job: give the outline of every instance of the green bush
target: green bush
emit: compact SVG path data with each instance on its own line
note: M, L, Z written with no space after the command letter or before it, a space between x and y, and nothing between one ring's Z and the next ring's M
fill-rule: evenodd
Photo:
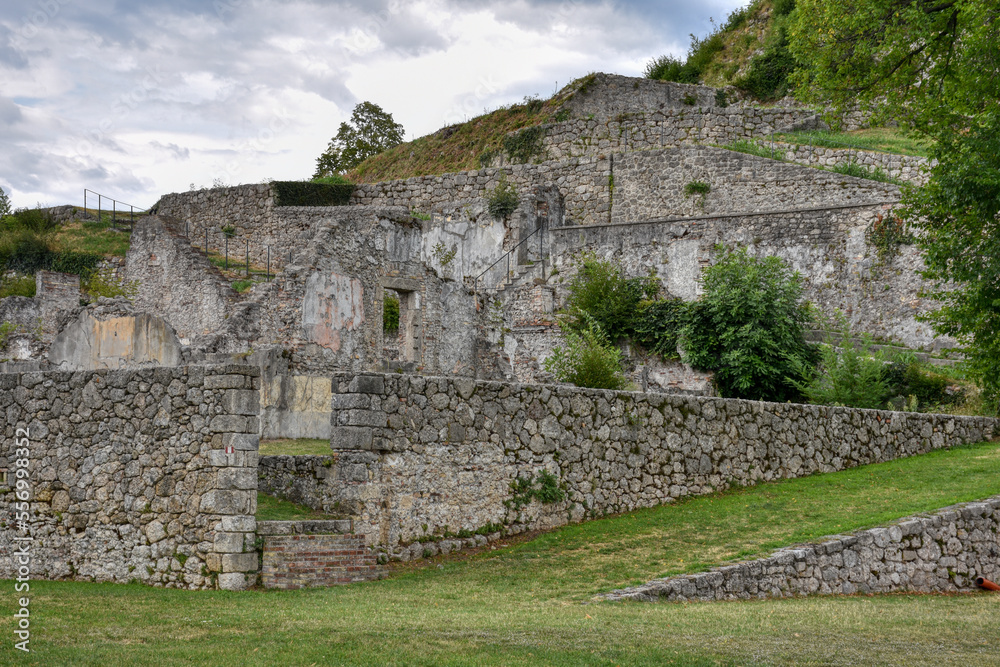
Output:
M634 341L648 351L659 355L665 359L676 359L680 357L677 349L679 333L686 320L687 306L683 300L676 298L672 299L648 300L639 303L631 329L631 336Z
M396 334L399 328L400 304L398 297L390 295L386 295L383 304L383 329L385 333Z
M568 317L567 327L580 333L586 331L593 322L613 342L632 334L633 322L641 300L654 298L659 290L659 283L654 277L626 278L620 267L606 260L599 260L593 257L585 257L579 271L569 284L565 313Z
M883 408L892 391L886 372L889 359L884 353L872 351L872 339L867 334L863 336L860 345L852 345L847 328L841 330L839 336L829 337L820 347L820 361L818 369L809 382L796 382L798 386L811 403L859 408L876 409ZM811 369L801 369L800 376L805 374Z
M490 191L487 197L487 210L494 219L501 220L507 217L517 208L518 202L518 193L514 185L508 182L505 172L501 172L499 182L492 191Z
M707 268L702 277L703 297L689 306L687 318L680 335L685 360L696 368L714 371L717 390L724 397L779 401L797 398L800 394L794 382L802 379L801 370L813 366L816 354L803 339L804 325L811 320L810 307L801 301L802 291L801 278L778 257L754 258L743 249L736 252L723 252L714 265Z
M709 183L702 181L695 180L689 182L685 185L684 190L686 196L696 195L706 195L711 191L711 187Z
M552 355L543 361L543 367L561 382L568 382L580 387L617 390L626 388L628 383L622 372L621 363L621 351L609 343L608 339L596 324L591 323L581 334L571 330L566 330L566 344L554 350Z
M543 156L543 146L542 142L545 135L545 127L541 125L536 125L524 129L518 132L504 136L502 143L503 149L511 163L529 163L532 159Z
M348 204L353 193L355 186L350 183L344 183L332 184L324 182L298 181L276 181L272 183L275 194L275 206L338 206Z
M49 212L39 208L32 209L26 208L21 208L0 219L0 232L23 231L28 231L41 234L54 230L57 226Z
M11 213L11 206L9 198L5 191L0 187L0 222L3 218Z
M340 174L332 174L332 175L313 177L310 181L314 183L333 185L353 185L353 183L346 177Z

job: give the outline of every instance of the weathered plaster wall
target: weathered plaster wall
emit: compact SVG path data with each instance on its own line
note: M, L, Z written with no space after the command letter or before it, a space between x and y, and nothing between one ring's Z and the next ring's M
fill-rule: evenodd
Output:
M976 590L975 579L981 577L995 581L1000 574L1000 496L986 500L947 508L928 516L909 517L889 526L862 531L850 536L833 536L824 542L781 549L764 559L717 568L707 573L659 579L637 587L615 591L604 596L608 600L677 601L730 600L820 594L867 594L905 592L944 593Z
M191 246L189 238L184 235L184 223L178 219L161 215L141 218L135 226L126 260L125 279L136 282L138 290L134 302L137 309L156 314L164 318L184 340L220 329L233 306L241 299L217 268L210 263L205 255Z
M331 444L334 454L321 482L310 490L313 501L354 515L357 532L401 557L412 552L399 548L433 534L472 532L494 525L550 526L595 515L632 510L727 487L832 471L989 438L1000 430L1000 422L993 419L934 415L581 389L562 386L522 385L449 378L335 374ZM542 506L536 499L519 507L510 484L518 478L534 478L543 468L556 476L567 497L561 502ZM262 480L262 486L280 490L289 480Z
M26 502L31 543L30 578L136 582L172 587L242 589L254 581L259 566L254 544L256 497L258 374L255 368L240 366L189 367L119 371L51 372L0 376L0 409L6 416L0 441L0 467L9 470L0 516L6 528L0 534L0 578L18 577L14 538L27 534L14 528L15 502ZM18 468L28 470L23 487L16 486Z
M896 186L712 147L691 146L614 156L614 200L611 222L626 222L727 213L750 212L812 206L834 206L899 200L899 190ZM706 194L686 194L685 187L695 181L707 184L712 189Z
M781 256L804 277L805 297L817 303L827 315L839 308L847 315L853 330L900 341L909 347L937 351L955 346L952 339L936 336L930 326L915 319L934 305L920 294L927 286L918 274L923 264L916 246L898 246L899 253L890 263L883 263L865 241L865 230L879 216L888 214L891 205L863 205L834 208L789 210L766 213L698 217L633 224L567 227L549 230L552 254L561 279L573 275L576 259L585 251L620 263L628 275L645 275L654 270L669 293L692 301L700 292L699 276L715 255L714 246L747 247L753 254Z
M97 305L80 310L74 319L70 320L56 337L48 351L48 360L54 369L69 371L134 368L146 366L179 366L183 359L183 348L172 327L159 316L146 312L135 312L126 301L101 299Z

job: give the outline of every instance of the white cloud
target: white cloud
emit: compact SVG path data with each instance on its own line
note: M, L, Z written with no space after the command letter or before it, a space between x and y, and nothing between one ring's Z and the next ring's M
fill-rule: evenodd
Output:
M309 176L316 157L357 102L370 99L395 115L411 135L420 135L532 94L548 96L556 86L595 70L638 75L647 60L664 52L684 53L688 32L705 33L709 14L719 19L741 3L734 0L716 0L696 6L678 1L469 0L340 0L336 2L221 0L90 1L45 0L6 10L0 21L0 156L0 183L18 206L77 202L85 186L140 205L152 204L161 194L222 179L230 183Z

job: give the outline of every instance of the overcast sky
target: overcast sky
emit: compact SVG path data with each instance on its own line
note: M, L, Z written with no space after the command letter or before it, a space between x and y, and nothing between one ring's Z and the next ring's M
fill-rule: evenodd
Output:
M702 35L744 1L623 0L615 2L592 0L336 0L332 2L237 0L4 0L0 9L0 184L15 206L82 204L84 187L145 208L166 193L210 185L217 179L228 184L309 178L318 155L358 102L370 99L403 123L408 140L533 94L545 98L571 80L595 70L637 76L652 57L666 53L683 56L692 32Z

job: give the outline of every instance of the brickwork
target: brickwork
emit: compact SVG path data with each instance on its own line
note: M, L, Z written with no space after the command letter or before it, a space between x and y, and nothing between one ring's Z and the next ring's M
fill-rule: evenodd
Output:
M338 585L370 580L379 575L375 553L365 545L364 536L351 533L351 521L316 521L294 522L277 521L259 522L257 532L263 541L262 553L261 582L265 588L292 589Z

